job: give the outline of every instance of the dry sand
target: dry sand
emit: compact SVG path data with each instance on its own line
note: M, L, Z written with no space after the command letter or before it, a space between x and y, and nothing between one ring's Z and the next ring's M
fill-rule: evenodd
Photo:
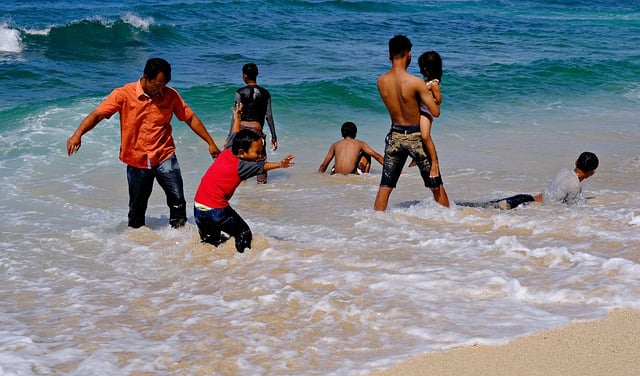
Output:
M487 346L481 345L456 348L446 352L427 354L400 364L390 370L373 372L372 376L408 376L427 375L522 376L542 375L547 376L571 376L600 375L613 376L640 375L640 310L614 310L603 320L587 322L579 322L563 327L520 338L508 344L499 346Z

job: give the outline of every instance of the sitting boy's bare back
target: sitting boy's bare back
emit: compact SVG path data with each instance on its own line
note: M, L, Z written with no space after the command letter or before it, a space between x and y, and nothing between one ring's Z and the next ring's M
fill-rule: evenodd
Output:
M335 152L335 163L332 173L345 174L358 173L358 169L360 164L360 160L363 156L363 152L368 155L370 154L363 151L371 148L364 142L360 140L347 138L336 142L333 145ZM360 171L364 173L369 171Z
M384 161L383 156L378 153L369 146L366 142L356 139L357 127L353 122L345 122L341 128L343 139L332 144L326 156L320 166L318 172L325 172L331 160L335 158L334 166L331 171L332 174L351 174L368 173L371 165L371 158L376 159L381 165Z

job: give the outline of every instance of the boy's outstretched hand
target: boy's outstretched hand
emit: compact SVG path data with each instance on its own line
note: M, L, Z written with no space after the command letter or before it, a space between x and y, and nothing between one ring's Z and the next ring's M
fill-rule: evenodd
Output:
M295 165L295 164L292 160L296 157L293 155L287 155L280 163L280 167L283 168L287 168L291 167Z

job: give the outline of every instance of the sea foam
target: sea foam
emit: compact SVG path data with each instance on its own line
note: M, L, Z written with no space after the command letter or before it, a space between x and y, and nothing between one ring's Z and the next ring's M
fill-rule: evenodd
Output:
M6 24L2 24L4 25L0 25L0 52L18 53L23 51L23 45L19 30L11 28Z

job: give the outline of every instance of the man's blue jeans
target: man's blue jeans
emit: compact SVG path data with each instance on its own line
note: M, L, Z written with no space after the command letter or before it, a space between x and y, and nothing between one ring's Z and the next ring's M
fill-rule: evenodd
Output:
M129 193L129 203L128 224L130 227L137 228L145 225L145 215L149 199L152 192L153 184L155 178L164 191L166 196L166 200L170 210L170 224L174 229L182 226L187 222L186 211L186 201L184 196L183 183L180 167L176 156L174 155L152 169L143 169L127 166L127 174Z

